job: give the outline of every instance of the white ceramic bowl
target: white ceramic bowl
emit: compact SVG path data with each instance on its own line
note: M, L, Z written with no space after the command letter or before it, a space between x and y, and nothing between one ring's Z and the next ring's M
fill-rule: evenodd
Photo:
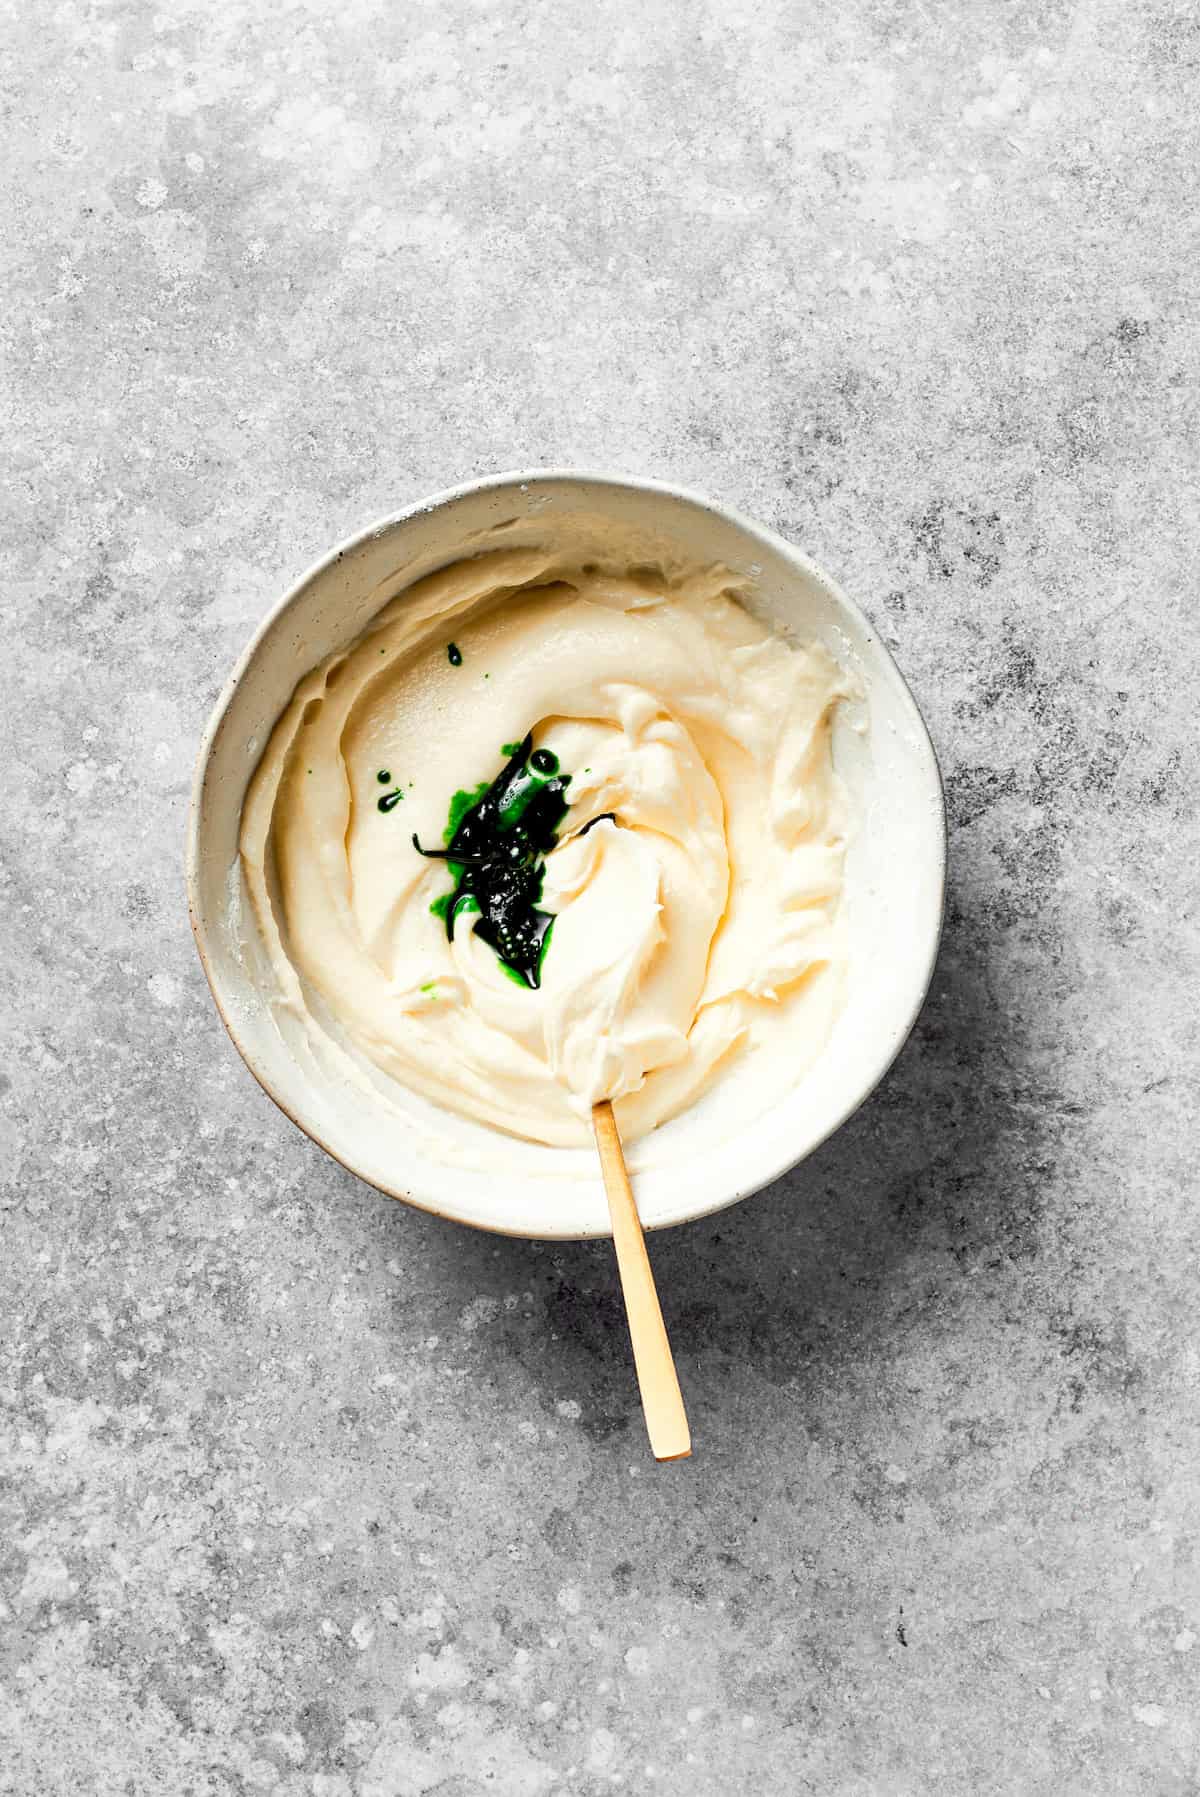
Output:
M506 1233L543 1238L608 1235L607 1207L594 1158L588 1150L554 1150L494 1133L415 1098L406 1112L334 1080L282 1032L245 949L236 841L246 787L269 735L302 675L355 638L385 601L424 573L474 551L482 533L504 524L506 544L536 539L542 520L598 513L681 544L692 559L724 563L754 582L750 609L799 645L817 640L858 677L866 702L841 709L834 731L834 758L858 814L844 887L851 940L846 1000L824 1054L786 1097L748 1128L733 1126L723 1111L720 1086L630 1151L642 1219L651 1229L700 1217L757 1191L806 1156L854 1111L885 1072L914 1024L931 976L941 928L945 859L944 811L937 762L914 699L867 617L800 552L729 508L661 483L570 471L545 471L479 480L408 507L333 550L287 593L259 628L221 694L201 745L189 818L187 880L193 930L217 1006L249 1069L285 1113L347 1168L385 1192L449 1218Z

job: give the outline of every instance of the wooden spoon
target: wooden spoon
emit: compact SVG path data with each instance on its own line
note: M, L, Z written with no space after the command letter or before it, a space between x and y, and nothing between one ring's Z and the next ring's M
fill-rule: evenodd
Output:
M690 1457L691 1439L679 1384L611 1103L604 1100L593 1107L593 1127L610 1209L614 1242L647 1429L653 1454L660 1463Z

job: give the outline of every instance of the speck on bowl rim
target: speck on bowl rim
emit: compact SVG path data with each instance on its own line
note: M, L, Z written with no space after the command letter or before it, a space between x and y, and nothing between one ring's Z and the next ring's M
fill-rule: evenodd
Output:
M460 1199L453 1168L439 1181L401 1184L393 1171L340 1141L290 1056L276 1054L248 1014L263 1003L227 948L213 886L228 879L236 856L228 853L231 814L234 841L246 785L259 756L237 772L236 806L222 794L216 761L225 759L231 719L269 650L280 660L279 626L341 568L464 505L487 505L511 494L511 503L543 506L561 500L591 506L632 506L662 517L655 527L678 540L684 520L699 531L738 545L744 568L772 569L782 584L774 602L783 628L810 605L856 664L867 686L869 758L881 703L887 714L890 762L875 761L896 788L873 818L872 833L892 834L892 850L910 847L895 836L896 792L914 829L917 889L906 895L913 919L899 967L901 991L891 990L886 1027L862 1029L855 1074L803 1128L779 1128L767 1149L747 1159L744 1143L705 1187L664 1186L651 1171L638 1178L639 1205L648 1230L711 1215L766 1187L808 1156L860 1107L893 1063L920 1013L936 963L942 923L946 862L945 806L936 754L918 707L894 660L859 606L801 550L737 510L673 483L586 469L556 468L497 473L421 498L350 536L316 561L267 613L227 679L205 728L196 762L187 827L186 880L192 930L218 1011L239 1054L270 1098L299 1129L364 1182L419 1209L496 1233L536 1239L585 1239L610 1234L600 1177L575 1183L559 1208L541 1204L509 1217ZM260 752L299 680L332 649L350 641L386 599L377 599L352 627L332 625L330 643L284 674L257 735ZM871 875L871 888L887 885L898 857L894 851ZM226 848L214 861L213 817L221 808ZM464 532L435 566L471 552ZM788 1096L791 1101L810 1092L820 1062ZM715 1160L702 1156L701 1183ZM868 819L863 816L855 837L861 842Z

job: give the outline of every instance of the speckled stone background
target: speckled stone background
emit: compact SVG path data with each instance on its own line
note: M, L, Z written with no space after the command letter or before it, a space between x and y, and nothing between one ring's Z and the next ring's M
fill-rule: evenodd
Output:
M1197 1072L1197 13L1189 4L1095 1L584 4L18 3L5 7L4 946L0 1791L31 1797L532 1797L1043 1793L1200 1793L1200 1508L1194 1104ZM345 1176L271 1108L221 1033L187 930L180 867L190 765L204 719L236 651L281 587L331 542L398 504L480 471L566 461L671 476L742 504L834 568L892 642L930 720L947 776L953 859L944 951L923 1022L882 1090L805 1168L732 1214L657 1240L657 1262L698 1443L693 1462L656 1472L642 1437L608 1249L499 1242L409 1213Z

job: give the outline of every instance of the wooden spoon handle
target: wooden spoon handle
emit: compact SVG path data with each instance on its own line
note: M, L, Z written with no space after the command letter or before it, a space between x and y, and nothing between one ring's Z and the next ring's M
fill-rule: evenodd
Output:
M691 1439L679 1384L611 1103L604 1100L593 1108L593 1126L608 1199L615 1247L636 1368L651 1448L657 1461L671 1461L691 1456Z

